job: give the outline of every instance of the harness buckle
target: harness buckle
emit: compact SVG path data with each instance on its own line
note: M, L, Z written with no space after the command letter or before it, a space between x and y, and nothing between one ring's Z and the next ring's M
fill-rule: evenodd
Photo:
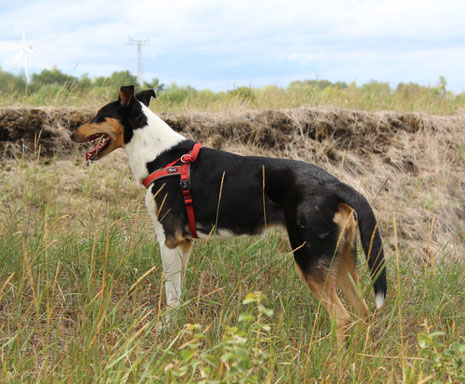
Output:
M190 190L191 188L190 180L188 179L186 180L180 180L180 185L183 190Z

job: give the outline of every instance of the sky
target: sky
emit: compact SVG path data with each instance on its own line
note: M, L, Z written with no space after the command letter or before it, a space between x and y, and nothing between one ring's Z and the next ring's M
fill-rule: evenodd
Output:
M190 85L198 89L227 90L240 86L262 87L268 85L287 86L291 81L314 79L363 83L373 80L388 82L394 87L400 82L414 82L424 85L436 85L440 76L445 76L449 89L459 93L465 91L465 0L395 0L385 1L363 0L269 0L265 1L157 0L72 0L64 1L0 0L0 68L18 74L23 68L24 60L20 57L23 24L28 45L34 50L30 58L30 71L35 72L55 67L72 76L108 76L115 71L128 70L137 75L137 60L136 47L128 44L130 38L150 41L142 48L143 80L157 79L166 84Z

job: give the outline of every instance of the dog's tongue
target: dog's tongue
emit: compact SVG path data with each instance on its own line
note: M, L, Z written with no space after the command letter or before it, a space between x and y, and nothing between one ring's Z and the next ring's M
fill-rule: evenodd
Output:
M93 150L88 151L85 153L85 157L86 161L92 160L93 157L97 154L98 148L99 147L96 147L92 149Z
M98 153L106 144L109 138L105 136L100 136L98 141L95 147L85 153L85 157L86 161L93 160Z

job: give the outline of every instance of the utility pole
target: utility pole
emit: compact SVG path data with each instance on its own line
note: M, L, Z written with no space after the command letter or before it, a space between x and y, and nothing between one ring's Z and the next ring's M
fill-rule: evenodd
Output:
M147 40L140 40L134 39L131 37L129 37L129 42L126 44L129 45L137 46L137 78L140 85L142 85L143 81L143 72L142 53L142 46L149 46L150 42Z

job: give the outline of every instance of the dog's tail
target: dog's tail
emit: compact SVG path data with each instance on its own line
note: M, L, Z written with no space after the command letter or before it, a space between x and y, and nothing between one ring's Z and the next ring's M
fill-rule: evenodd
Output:
M376 304L377 308L381 308L384 303L387 291L386 267L385 262L382 244L382 240L379 231L378 224L372 209L369 203L361 194L351 187L341 182L334 184L334 191L340 200L346 203L354 209L357 215L359 231L360 231L362 247L363 247L371 273L371 276L376 297Z

